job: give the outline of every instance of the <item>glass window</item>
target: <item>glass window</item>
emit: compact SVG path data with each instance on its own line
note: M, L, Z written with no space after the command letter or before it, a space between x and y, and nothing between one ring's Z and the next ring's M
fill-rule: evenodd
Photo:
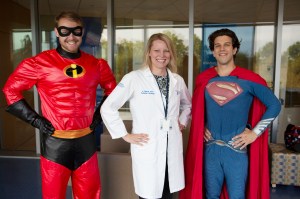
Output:
M283 21L282 40L281 61L280 78L280 89L279 96L282 102L282 107L280 115L278 119L278 125L277 142L282 143L284 142L284 133L286 128L288 124L292 124L300 126L300 60L300 35L298 34L300 30L300 14L299 10L300 6L300 1L296 0L285 0L284 3Z
M113 65L114 72L117 82L121 80L123 76L133 70L141 68L143 63L144 50L148 39L153 33L166 33L173 41L177 54L177 72L182 76L185 68L187 71L187 66L183 62L188 52L188 3L184 0L172 2L167 1L158 3L154 1L146 1L131 3L121 0L115 0L115 16L114 21L115 25L114 66ZM129 106L127 102L123 107L123 110L128 110Z
M196 55L198 56L199 64L198 69L196 66L197 73L198 73L216 64L216 61L209 48L208 41L208 36L214 31L218 29L225 28L231 29L235 32L241 43L239 51L235 59L235 64L253 71L261 75L268 83L269 87L273 88L274 66L274 30L276 18L276 3L270 1L264 2L256 0L252 1L217 1L207 1L195 0L195 15L194 19L195 23L194 27L196 36L200 39L198 43L202 50L198 51ZM194 36L194 44L197 44L196 39ZM196 77L194 68L194 82Z
M209 34L218 29L225 28L229 28L235 32L241 43L240 49L236 57L235 63L240 66L254 71L266 78L271 82L273 78L273 74L269 75L273 70L273 68L268 71L263 70L264 66L260 66L260 63L256 58L258 52L264 50L263 46L267 44L267 41L273 43L274 35L274 28L276 12L276 4L269 2L269 3L258 1L235 2L231 1L218 1L217 5L215 1L201 1L195 0L195 33L200 39L202 33L202 47L203 51L200 66L200 71L202 71L216 63L208 46L208 41L207 41ZM274 51L271 51L270 61L274 56ZM269 67L274 67L274 65L269 65Z
M283 104L280 117L279 118L279 129L277 137L278 142L284 142L284 132L288 124L292 124L300 126L300 35L295 33L300 31L300 26L299 22L294 24L287 24L283 26L282 45L281 69L280 78L280 99L282 100Z
M200 71L214 63L210 58L207 43L207 35L216 28L226 27L234 29L241 40L241 48L236 61L238 65L248 68L258 73L266 79L270 88L273 88L275 43L274 38L277 5L272 1L261 1L257 0L236 2L232 0L222 1L212 1L194 0L194 33L193 82ZM141 67L143 60L144 48L148 39L153 33L162 32L168 34L174 42L178 55L178 72L188 84L188 41L189 31L188 27L189 9L188 1L184 0L172 1L162 1L158 3L154 1L132 1L114 0L114 23L113 32L115 36L114 41L113 69L118 82L127 73ZM71 3L67 1L39 0L39 23L41 27L41 51L56 48L57 43L54 31L54 18L61 10L70 10L77 11L84 18L86 25L86 33L81 49L97 57L107 59L108 52L107 43L107 0L87 1L78 1ZM299 125L300 111L299 60L300 37L296 33L300 31L299 21L300 17L300 0L284 0L284 22L282 40L282 58L280 78L280 97L284 106L279 119L278 142L283 142L283 133L288 123ZM2 88L9 75L25 57L30 57L32 48L31 43L32 38L30 21L31 13L29 0L9 0L4 2L0 9L7 17L1 19L0 36L2 48L0 48L1 63L5 66L0 74L0 82ZM0 135L1 149L10 150L22 150L35 151L35 132L33 127L10 115L5 112L5 97L1 91L0 98ZM24 92L24 97L33 108L33 90Z
M115 0L115 43L114 66L114 70L117 81L120 81L125 74L131 71L142 67L144 51L145 46L148 39L152 34L160 32L169 35L173 41L177 52L178 66L178 73L182 75L183 73L183 61L188 51L188 3L183 0L173 2L165 1L158 3L154 1L145 1L133 3L128 3L122 0Z
M274 25L259 25L255 26L254 48L254 61L253 59L254 65L253 70L262 76L266 81L269 87L273 89L274 67L274 55L275 51L274 47Z
M16 1L9 0L4 2L1 6L0 11L5 17L0 19L1 23L0 39L1 45L0 52L2 69L0 75L0 81L1 87L2 89L8 77L14 70L19 63L24 59L32 56L32 46L31 41L32 41L30 17L30 0ZM11 151L35 151L35 133L34 128L19 119L10 115L9 113L5 112L6 102L3 92L0 93L0 134L1 150L6 152ZM33 98L33 89L23 92L23 96L29 104L33 106L34 103ZM14 15L18 13L17 17Z

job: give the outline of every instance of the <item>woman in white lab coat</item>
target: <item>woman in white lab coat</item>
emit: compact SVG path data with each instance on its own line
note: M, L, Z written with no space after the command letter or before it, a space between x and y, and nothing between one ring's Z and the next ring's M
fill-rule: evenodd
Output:
M101 113L104 123L113 139L122 137L126 141L131 143L132 166L135 191L140 198L155 199L160 198L167 199L172 198L172 193L176 192L184 188L183 148L181 131L189 122L191 110L191 97L182 77L176 74L176 55L174 47L169 37L164 34L159 33L151 36L148 41L145 53L145 59L144 67L125 75L113 92L111 93L102 106ZM126 101L129 101L133 122L133 127L131 133L128 133L118 111Z

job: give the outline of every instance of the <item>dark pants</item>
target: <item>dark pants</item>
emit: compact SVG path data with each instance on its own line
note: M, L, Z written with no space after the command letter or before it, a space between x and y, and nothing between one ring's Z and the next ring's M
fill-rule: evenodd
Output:
M169 185L168 176L168 168L166 164L166 166L165 179L163 191L162 197L158 199L172 199L172 195L174 194L170 193ZM139 199L147 199L145 198L139 197Z

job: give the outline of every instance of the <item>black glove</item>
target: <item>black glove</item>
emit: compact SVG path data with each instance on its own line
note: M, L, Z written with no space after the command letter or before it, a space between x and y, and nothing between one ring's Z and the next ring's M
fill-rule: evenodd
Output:
M98 125L102 122L102 118L100 113L100 109L105 100L106 100L107 96L103 96L103 98L99 105L97 107L94 113L92 122L90 126L90 129L94 131L97 126Z
M51 123L45 118L36 113L36 111L32 109L24 99L22 99L10 105L6 108L6 111L17 117L26 122L39 129L41 133L51 135L54 133L55 129Z

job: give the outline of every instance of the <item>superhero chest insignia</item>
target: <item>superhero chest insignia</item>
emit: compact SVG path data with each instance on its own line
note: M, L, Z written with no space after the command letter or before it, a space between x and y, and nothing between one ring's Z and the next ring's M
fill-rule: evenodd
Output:
M73 78L78 78L84 76L84 75L86 72L86 71L82 66L75 64L71 64L67 66L66 66L63 71L66 76Z
M240 95L243 91L243 89L236 83L230 82L214 81L216 82L209 83L206 87L208 93L215 102L222 106L229 102L233 100Z

